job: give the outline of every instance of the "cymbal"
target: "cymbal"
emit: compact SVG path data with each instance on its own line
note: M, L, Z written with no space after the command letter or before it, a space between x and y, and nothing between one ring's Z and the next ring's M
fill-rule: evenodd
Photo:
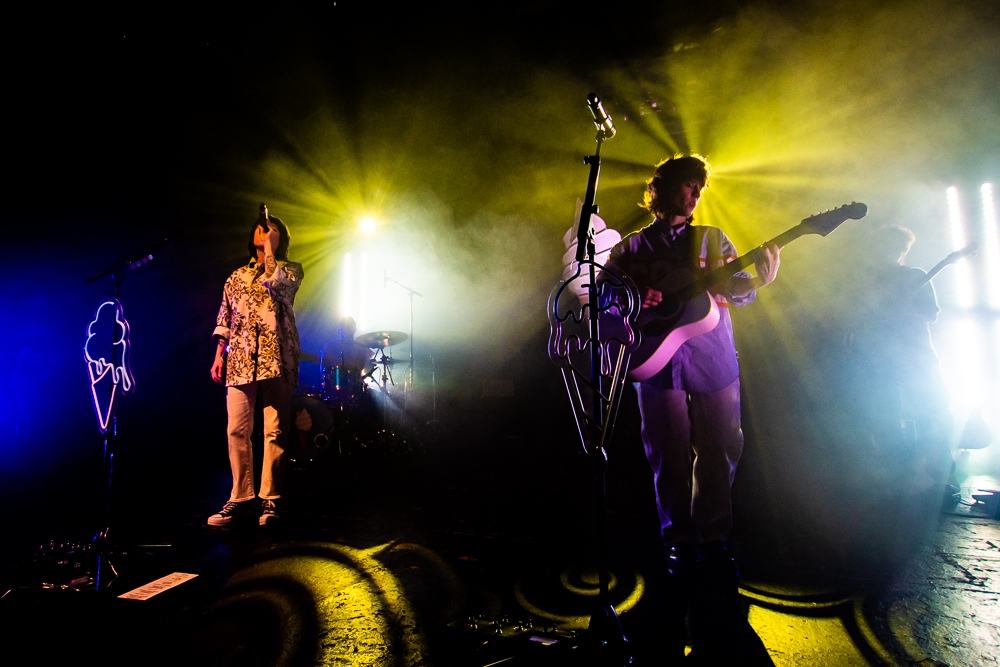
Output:
M355 343L373 349L380 349L401 343L408 339L408 335L402 332L394 331L377 331L355 336Z
M301 352L300 350L299 356L299 360L301 361L317 363L319 362L319 358L317 356L307 352Z

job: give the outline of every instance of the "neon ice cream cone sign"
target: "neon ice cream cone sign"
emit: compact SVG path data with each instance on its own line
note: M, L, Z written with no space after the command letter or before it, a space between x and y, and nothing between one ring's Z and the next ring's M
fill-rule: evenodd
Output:
M132 393L136 385L129 364L130 349L129 326L124 317L122 306L117 299L108 299L99 305L94 318L88 326L88 337L83 349L91 382L91 390L101 432L106 434L114 411L114 404L119 394L126 395Z

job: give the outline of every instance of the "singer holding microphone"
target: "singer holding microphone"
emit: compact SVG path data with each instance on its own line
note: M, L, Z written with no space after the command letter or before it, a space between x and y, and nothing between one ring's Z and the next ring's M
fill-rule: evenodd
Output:
M297 386L300 346L293 308L294 299L304 277L302 266L287 259L290 236L282 220L268 215L267 207L262 203L247 244L250 262L233 272L225 284L222 302L213 336L216 341L215 358L211 368L212 380L227 387L228 443L233 482L230 498L219 512L207 518L209 526L226 526L239 516L259 508L259 524L264 525L279 519L278 502L282 495L286 439L293 390ZM259 494L254 492L254 468L251 442L255 403L258 391L264 404L264 456ZM258 497L262 500L259 506L252 502Z

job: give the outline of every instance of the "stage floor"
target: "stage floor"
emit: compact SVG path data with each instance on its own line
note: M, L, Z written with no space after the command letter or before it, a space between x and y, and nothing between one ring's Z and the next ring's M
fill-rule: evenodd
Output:
M280 523L263 528L254 515L223 530L204 526L228 494L228 470L206 469L191 472L169 493L128 478L116 488L112 562L118 577L98 593L84 580L94 567L93 553L67 545L85 541L94 518L41 504L38 513L19 519L4 559L3 642L36 665L102 656L112 664L296 665L428 665L453 666L587 664L587 623L597 599L589 458L567 447L521 436L382 450L373 448L292 465ZM984 665L1000 663L1000 523L965 505L944 513L916 491L877 492L845 514L858 530L825 535L822 524L785 520L779 512L740 512L734 542L742 572L741 603L752 634L731 626L719 630L745 656L739 664L824 665L911 664ZM635 452L612 457L608 481L611 594L637 665L688 664L676 652L678 637L668 626L674 604L665 573L646 465ZM198 576L143 601L119 597L173 572ZM996 481L977 479L965 494ZM48 533L53 547L38 550Z

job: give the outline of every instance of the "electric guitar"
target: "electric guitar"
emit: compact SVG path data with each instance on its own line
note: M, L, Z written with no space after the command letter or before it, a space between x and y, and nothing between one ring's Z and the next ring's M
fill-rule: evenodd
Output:
M698 272L688 269L683 269L670 273L651 287L663 293L661 304L641 310L636 321L636 328L640 333L640 342L631 352L631 366L627 377L635 382L647 380L663 369L684 342L715 329L721 317L715 297L708 291L713 287L724 284L736 273L754 263L752 251L715 270ZM802 222L771 240L780 247L802 236L816 234L825 237L848 219L862 219L868 212L864 203L852 203L805 218Z
M933 279L939 272L949 265L954 263L967 256L974 255L978 248L978 243L972 242L962 248L951 253L935 266L924 276L916 283L912 287L914 292L918 290Z

